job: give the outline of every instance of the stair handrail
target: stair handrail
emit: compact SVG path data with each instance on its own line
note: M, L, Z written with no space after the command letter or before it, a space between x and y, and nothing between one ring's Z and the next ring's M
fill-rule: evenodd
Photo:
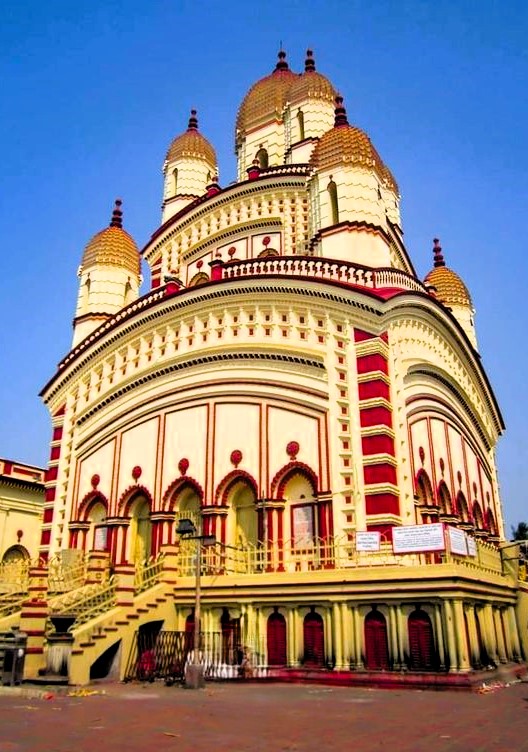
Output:
M136 565L134 587L134 593L137 595L145 591L160 581L163 570L165 555L160 552L158 555Z

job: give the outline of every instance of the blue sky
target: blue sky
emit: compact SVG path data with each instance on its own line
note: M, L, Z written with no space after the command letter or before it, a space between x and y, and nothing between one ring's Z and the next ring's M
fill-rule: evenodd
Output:
M525 290L528 271L525 226L527 213L528 9L527 2L378 0L252 2L190 2L186 0L67 0L8 0L0 6L0 246L3 252L0 279L0 456L40 464L47 462L50 422L37 394L69 347L77 290L76 272L87 240L108 223L115 196L124 198L125 225L141 247L159 224L162 189L161 166L169 141L186 127L190 107L197 107L201 129L217 149L223 186L236 177L233 150L235 113L249 85L272 70L281 39L292 68L301 71L306 47L314 48L317 66L344 95L350 121L366 130L400 185L406 245L421 276L431 268L433 236L441 239L447 263L463 277L474 299L480 351L508 427L498 449L499 471L507 524L527 519L528 447L524 394L527 368Z

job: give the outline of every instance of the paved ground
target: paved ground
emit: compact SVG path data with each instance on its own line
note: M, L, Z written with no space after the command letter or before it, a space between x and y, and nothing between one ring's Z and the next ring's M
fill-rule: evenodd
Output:
M275 752L325 752L331 750L366 752L383 749L393 752L433 752L528 751L528 684L518 683L485 695L465 692L393 691L290 685L208 685L208 689L195 691L161 685L108 685L96 687L102 694L83 696L28 697L26 692L4 689L0 696L0 752L95 752L118 751L237 752L269 750Z

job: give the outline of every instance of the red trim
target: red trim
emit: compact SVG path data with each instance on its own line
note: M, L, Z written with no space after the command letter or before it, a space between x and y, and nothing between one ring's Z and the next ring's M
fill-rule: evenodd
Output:
M390 400L390 387L386 382L380 379L375 379L368 382L360 382L358 385L358 393L360 401L379 397Z
M363 469L364 475L364 481L366 485L381 483L390 483L396 485L397 481L396 468L388 463L381 463L373 465L365 465Z
M250 485L256 497L258 498L259 494L257 482L251 474L243 470L235 469L226 475L218 485L215 494L215 503L224 505L227 503L227 499L230 489L239 481L243 481Z
M377 434L379 435L365 436L361 438L363 455L366 456L385 453L394 456L395 452L394 442L393 438L385 434Z
M358 374L367 374L376 371L380 371L388 375L388 363L386 358L382 355L378 353L357 356L357 370Z
M86 494L79 505L77 513L77 520L87 521L88 517L88 512L91 506L97 502L102 503L106 508L107 515L108 514L109 504L108 499L100 492L96 490L92 490Z
M118 516L127 517L130 515L130 509L137 496L144 496L149 503L151 513L153 510L153 505L154 505L152 497L150 493L146 487L142 485L133 485L124 491L120 498L117 506Z
M280 469L273 478L271 485L271 496L277 499L282 499L285 486L291 477L296 474L303 475L308 478L312 486L314 494L317 494L319 490L318 478L314 471L306 464L299 461L292 461Z
M379 425L384 425L390 427L392 426L392 413L389 408L381 406L377 406L361 409L360 410L360 423L361 427L369 427Z
M365 496L366 515L389 514L400 515L399 504L399 498L396 494L390 493L383 493L368 495Z
M198 482L193 478L189 476L182 476L172 482L166 490L163 496L162 511L169 511L171 512L175 510L176 497L185 486L189 487L195 491L200 500L200 504L203 505L204 493L202 488Z

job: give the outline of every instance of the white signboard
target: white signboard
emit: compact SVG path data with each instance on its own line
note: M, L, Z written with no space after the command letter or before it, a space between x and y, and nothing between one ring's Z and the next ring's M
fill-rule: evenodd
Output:
M99 526L95 528L94 543L94 550L99 551L105 551L107 547L107 526Z
M467 539L466 533L462 530L449 526L447 528L449 540L450 551L454 554L464 555L465 556L468 554Z
M467 543L468 555L473 557L477 556L477 548L475 539L469 536L467 536Z
M444 528L442 523L423 524L425 525L411 526L395 527L392 529L393 547L394 553L414 553L436 551L441 551L445 550Z
M371 531L360 531L356 533L356 551L380 551L380 544L381 536L379 532Z

